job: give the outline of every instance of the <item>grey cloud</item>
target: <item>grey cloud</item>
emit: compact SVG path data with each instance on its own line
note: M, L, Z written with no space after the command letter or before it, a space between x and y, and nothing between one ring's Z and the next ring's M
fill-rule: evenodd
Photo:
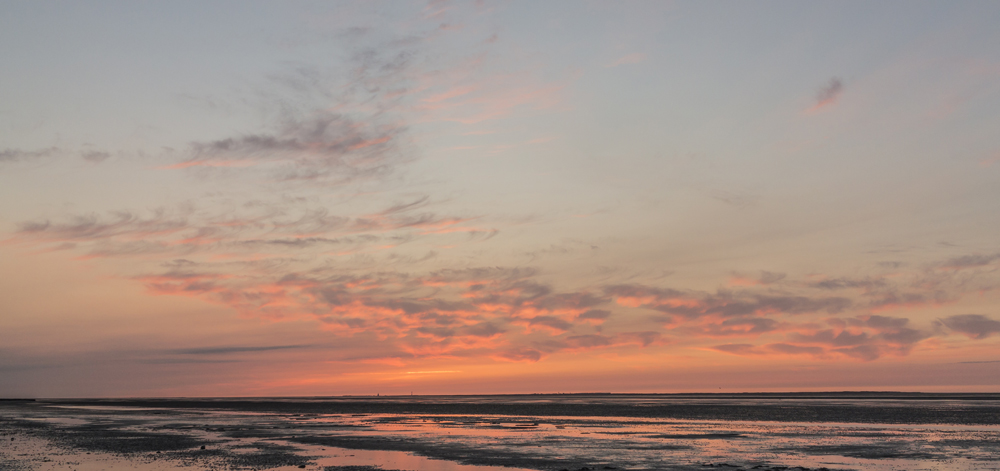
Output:
M527 319L529 325L541 325L564 331L570 330L573 326L571 323L554 316L542 315Z
M298 179L312 179L334 175L347 178L387 174L400 159L396 139L404 132L403 128L392 126L380 126L357 122L343 115L326 112L322 112L308 118L288 119L279 133L248 135L205 142L198 142L191 145L192 158L180 164L180 166L210 166L219 161L261 161L291 164L292 168L285 167L281 171L280 178L285 180Z
M48 221L40 222L28 222L20 224L20 233L25 234L31 234L42 235L57 239L86 240L105 238L125 234L154 234L178 231L190 227L185 218L172 217L162 210L158 210L153 213L151 217L142 217L127 211L119 211L111 213L111 219L107 220L96 215L76 216L70 223L52 224Z
M867 361L871 361L879 358L882 355L877 345L859 345L847 348L837 348L832 351L851 357Z
M703 328L703 332L713 335L731 335L758 334L772 331L777 328L778 322L772 319L757 317L749 317L747 318L729 318L722 321L721 323L708 325Z
M298 249L322 245L339 245L362 244L376 242L382 238L378 236L366 234L358 236L334 238L320 237L284 238L238 240L237 244L250 246L253 245L261 245L294 248Z
M59 155L68 155L73 153L56 147L50 147L45 149L33 150L28 150L9 148L0 151L0 163L9 162L26 162ZM99 163L111 157L111 154L103 151L90 150L77 152L83 160L93 163Z
M836 323L843 325L850 324L857 327L866 326L875 329L874 335L867 332L854 333L846 331L823 330L810 335L794 333L789 336L792 341L810 344L820 344L833 347L832 352L868 361L879 358L883 353L892 352L901 355L907 355L917 343L930 337L930 333L907 327L909 319L873 315L865 319L853 319Z
M326 324L333 324L345 326L351 328L361 328L367 326L367 321L363 319L359 318L332 316L321 316L316 319Z
M613 339L607 336L594 334L589 335L570 336L566 340L572 345L577 347L588 348L608 346L613 344Z
M622 284L618 285L611 285L604 287L604 292L609 295L619 297L632 297L643 298L648 297L667 298L683 296L685 293L681 291L670 289L664 289L635 284Z
M760 283L765 284L771 284L783 280L787 275L783 273L778 273L766 271L761 271L759 279Z
M172 247L162 242L138 240L140 241L120 241L113 243L102 242L95 245L92 249L88 251L87 255L94 257L124 257L165 253L177 251Z
M662 338L662 334L654 331L641 331L639 332L624 332L618 335L618 337L625 341L633 341L638 342L641 346L645 347L661 340Z
M261 352L283 350L303 349L312 347L312 345L278 345L276 346L240 346L218 347L206 347L170 350L171 353L190 355L212 355L221 354L244 353Z
M745 316L763 312L775 311L790 314L800 314L824 311L830 313L836 313L842 311L851 305L851 301L846 298L835 297L831 298L812 298L801 296L785 296L751 295L747 300L739 300L727 295L722 296L710 296L704 301L706 305L693 308L664 306L657 308L665 312L684 315L690 317L696 317L707 314L714 314L726 317Z
M379 213L381 215L390 215L408 211L426 206L429 202L429 196L424 196L414 201L409 203L398 204L384 210Z
M940 321L952 330L966 335L974 339L984 339L1000 332L1000 322L979 314L952 315Z
M943 303L953 299L953 296L944 291L938 290L929 294L898 292L890 290L871 294L873 298L868 305L872 308L878 308L888 306L911 305L915 304L938 303Z
M229 359L213 359L191 358L155 358L153 359L143 359L135 360L139 363L150 364L204 364L227 363L242 363L247 360Z
M406 92L409 88L407 81L411 72L410 66L416 58L416 54L412 49L406 50L393 50L417 44L421 41L402 41L394 41L380 47L372 47L356 52L352 58L355 65L352 71L352 85L350 92L358 96L362 100L369 100L373 98L388 95L398 96ZM390 104L379 100L376 104L386 106Z
M92 163L99 163L104 161L111 157L111 154L107 152L97 151L87 151L81 153L81 157L85 160Z
M908 323L910 319L874 315L870 315L866 321L866 325L881 329L891 329L895 330L904 328Z
M429 321L442 326L450 326L460 323L460 317L453 315L445 315L435 312L426 312L428 313L423 313L418 316L419 320Z
M592 309L582 313L577 316L577 319L599 319L601 320L606 319L612 315L610 311L596 309Z
M423 227L450 225L460 223L467 219L458 217L440 216L433 213L424 213L411 216L393 215L393 217L385 218L381 217L375 218L367 217L357 218L354 222L355 230L386 230Z
M403 255L396 253L390 253L386 258L396 263L405 264L418 264L435 258L440 254L436 251L430 250L422 256L418 257Z
M318 180L325 184L350 182L357 179L381 177L393 173L395 168L411 160L403 103L418 71L411 66L420 56L419 44L389 43L357 46L348 66L329 71L307 66L296 66L270 77L270 81L259 92L257 105L263 112L273 116L274 122L270 130L190 143L187 160L177 163L173 168L188 168L203 172L222 172L262 170L278 181ZM227 165L241 169L224 169Z
M537 300L532 303L534 306L546 309L579 309L588 308L600 304L605 303L608 299L595 296L588 293L562 293L560 294L553 294Z
M811 335L795 333L791 334L791 338L798 342L807 343L817 343L835 346L854 346L868 343L872 338L866 333L853 334L847 331L843 331L836 333L832 330L824 330Z
M852 303L849 299L841 297L813 297L782 295L768 295L720 292L714 295L668 289L653 288L641 285L613 285L604 288L605 294L616 297L631 297L652 300L643 307L688 318L695 318L711 315L726 317L742 317L775 311L790 314L800 314L824 311L831 314L840 312L850 307ZM695 303L672 303L668 301L679 298L698 301Z
M463 329L464 334L480 337L486 337L486 338L495 336L505 332L505 330L489 322L484 322L469 326L468 326Z
M36 233L43 232L48 229L51 225L50 221L46 220L46 221L26 222L20 223L20 232L25 233Z
M1000 254L983 255L979 254L975 255L969 255L952 258L942 263L940 267L952 269L959 269L979 267L988 265L1000 259Z
M403 297L390 297L387 299L366 299L362 297L361 300L368 306L382 307L399 310L408 315L419 315L427 312L440 311L448 312L452 311L467 310L471 308L469 304L461 301L457 302L434 298L428 299L415 299Z
M319 233L344 228L351 222L351 218L343 216L331 215L327 209L322 208L305 211L301 216L295 219L287 220L265 218L262 222L271 222L277 228L288 228L300 233Z
M573 253L582 250L594 251L599 250L598 246L586 243L576 240L567 240L557 244L550 244L548 248L545 248L531 251L523 252L523 255L529 257L530 261L534 262L543 256L550 255L563 255Z
M710 193L713 198L731 206L742 209L751 206L759 199L759 196L745 193L738 193L722 190L715 190Z
M956 297L956 289L963 289L960 285L963 281L955 276L955 273L930 270L926 270L916 276L895 279L879 277L849 278L845 277L828 279L808 284L809 287L825 290L839 290L854 289L859 290L861 295L868 299L867 308L874 309L893 307L901 307L909 305L936 304L954 301ZM974 261L964 256L965 264ZM981 258L975 258L976 263L982 263ZM932 266L941 266L940 263Z
M450 328L442 327L437 327L421 326L413 330L415 331L424 334L433 336L439 338L449 338L455 336L455 330Z
M191 260L183 259L175 259L164 263L161 265L168 267L188 267L197 266L199 262L195 262Z
M326 208L294 210L294 206L287 208L268 208L246 215L221 214L211 215L200 213L191 205L182 205L174 210L160 209L150 212L115 211L104 214L84 214L72 216L59 221L39 220L20 222L18 229L19 241L90 242L104 243L90 255L136 255L169 251L182 256L198 251L214 250L219 248L253 250L254 246L295 249L337 244L359 246L385 240L396 245L407 242L418 236L413 233L379 233L405 228L443 224L460 219L427 214L416 217L391 218L371 225L359 219L331 214ZM533 271L520 268L521 275L528 276ZM183 232L183 236L173 240L178 234Z
M536 362L541 359L542 353L537 350L528 348L517 348L503 351L498 354L499 357L512 361L523 361Z
M840 297L812 298L800 296L758 296L757 301L763 309L773 309L792 314L799 314L803 313L824 311L830 313L836 313L845 310L852 304L849 299Z
M773 343L765 346L767 350L788 354L806 354L819 357L825 355L825 349L818 347L811 347L794 345L783 343Z
M895 269L900 268L908 264L906 262L896 261L883 261L878 263L878 265L885 268L890 268Z
M739 355L756 354L762 354L753 344L724 344L711 347L709 348L726 353Z
M526 279L503 283L490 283L476 284L469 287L469 292L477 294L469 301L477 305L504 305L515 311L528 307L553 311L572 309L586 309L608 301L608 299L583 292L569 293L554 293L550 286Z
M51 147L46 149L31 151L9 148L0 151L0 163L7 162L11 162L28 161L51 156L57 153L60 149L53 147Z
M887 341L904 346L903 347L905 352L908 352L910 347L920 341L930 337L931 335L925 332L919 330L908 328L901 328L894 331L881 333L879 336Z
M527 300L538 298L548 295L553 291L549 286L530 280L519 280L508 285L508 287L519 291L518 301Z
M511 281L527 279L538 274L538 270L534 268L518 267L511 268L503 267L474 267L476 268L454 269L445 269L432 272L425 279L431 282L481 282L485 283L493 281Z
M834 290L850 288L856 288L869 289L878 288L886 286L885 280L879 279L871 279L867 278L863 279L835 278L812 283L811 286L819 289Z
M820 105L835 101L842 93L844 87L842 81L838 78L834 77L821 89L817 92L816 97L817 104Z

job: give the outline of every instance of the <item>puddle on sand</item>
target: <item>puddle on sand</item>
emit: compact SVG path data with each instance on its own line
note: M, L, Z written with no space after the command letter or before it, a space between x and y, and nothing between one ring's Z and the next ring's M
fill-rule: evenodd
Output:
M305 469L322 469L327 466L368 466L380 468L384 470L425 471L537 471L532 469L492 466L470 465L462 464L452 461L433 459L413 454L409 452L380 450L358 450L324 446L295 444L295 447L303 450L300 454L312 457L311 463ZM298 470L297 466L288 466L274 469L285 471Z

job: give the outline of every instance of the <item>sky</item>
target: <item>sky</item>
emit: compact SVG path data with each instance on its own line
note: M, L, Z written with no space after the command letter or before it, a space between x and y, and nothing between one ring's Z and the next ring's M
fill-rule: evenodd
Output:
M0 310L0 397L260 396L597 392L709 392L831 390L1000 391L1000 9L998 2L887 2L451 1L0 2Z

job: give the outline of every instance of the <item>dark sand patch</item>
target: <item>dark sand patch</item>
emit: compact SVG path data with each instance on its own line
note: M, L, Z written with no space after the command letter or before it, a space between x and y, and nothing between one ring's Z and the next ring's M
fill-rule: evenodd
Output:
M820 445L803 447L803 450L809 453L821 455L836 455L855 458L874 459L897 459L920 460L930 460L941 459L941 455L924 451L914 450L905 445L897 444L868 444L864 445Z

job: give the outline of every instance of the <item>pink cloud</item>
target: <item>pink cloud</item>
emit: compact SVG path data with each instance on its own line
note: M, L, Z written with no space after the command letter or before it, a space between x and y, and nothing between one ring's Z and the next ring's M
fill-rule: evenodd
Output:
M241 315L271 321L313 322L317 329L337 337L372 336L414 358L492 358L504 361L537 361L560 353L637 348L661 348L678 344L732 354L762 356L807 356L827 360L845 359L869 361L888 356L908 354L942 333L907 324L907 319L874 314L877 309L901 305L920 306L957 298L980 268L993 266L995 254L955 256L904 278L821 278L804 282L769 272L740 276L747 280L745 289L709 292L636 284L614 284L562 290L544 282L538 269L527 267L476 267L428 271L404 272L319 259L313 260L305 255L329 253L331 247L372 253L379 248L407 242L395 236L439 238L474 219L434 214L430 198L417 198L357 217L333 215L324 210L264 207L242 214L209 215L193 210L175 214L164 210L145 214L120 213L23 224L17 236L19 243L48 244L98 257L119 257L145 274L131 278L146 286L150 294L192 297L228 307ZM992 332L990 319L950 318L952 332ZM720 338L733 340L720 346L706 347Z

